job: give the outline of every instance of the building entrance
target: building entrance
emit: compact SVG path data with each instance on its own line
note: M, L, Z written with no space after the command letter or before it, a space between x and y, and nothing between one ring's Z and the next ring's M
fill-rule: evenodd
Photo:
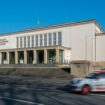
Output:
M48 63L54 64L56 61L56 51L52 49L53 50L48 50Z
M11 64L15 64L15 52L9 52L9 63Z
M2 52L2 64L6 64L7 62L7 53L6 52Z
M27 51L27 64L33 64L33 51L31 50L29 51Z
M18 64L23 64L24 62L24 51L18 51Z
M41 51L37 51L37 63L41 64L44 63L44 50L39 50Z

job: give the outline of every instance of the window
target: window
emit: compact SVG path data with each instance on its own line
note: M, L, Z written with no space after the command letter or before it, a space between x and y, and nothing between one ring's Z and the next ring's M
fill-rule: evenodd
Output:
M20 37L20 48L22 48L22 37Z
M47 34L44 34L44 46L47 46Z
M40 36L40 46L42 46L43 41L42 37L42 33Z
M95 78L100 74L97 73L90 73L84 78Z
M28 47L30 47L30 36L26 37L28 38Z
M32 47L34 47L34 36L31 36Z
M58 45L61 45L62 43L62 33L60 32L58 32Z
M56 45L56 33L53 33L53 45Z
M105 73L101 73L97 76L100 78L105 78Z
M36 47L38 47L38 35L36 35Z
M53 45L52 44L52 34L50 33L48 34L49 38L49 46Z
M26 48L26 35L24 38L24 48Z
M19 48L19 38L17 36L16 40L17 44L17 48Z

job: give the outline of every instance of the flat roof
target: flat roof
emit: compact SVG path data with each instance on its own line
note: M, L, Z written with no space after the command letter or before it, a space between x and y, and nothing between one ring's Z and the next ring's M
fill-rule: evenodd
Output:
M53 25L38 27L29 29L21 31L13 32L2 34L0 34L0 36L8 35L19 34L25 33L29 32L40 31L51 29L60 28L64 27L73 26L84 24L94 23L97 27L98 26L99 29L103 32L104 32L102 28L98 23L96 20L87 20L85 21L75 22L71 22L60 24Z

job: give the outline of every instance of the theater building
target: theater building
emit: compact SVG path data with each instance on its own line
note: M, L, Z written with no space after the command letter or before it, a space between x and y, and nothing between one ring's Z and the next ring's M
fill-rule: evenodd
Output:
M97 38L96 37L102 36L103 31L99 24L94 20L90 20L88 21L77 22L71 23L67 23L55 25L48 26L35 28L23 31L11 33L0 35L0 64L68 64L73 61L81 61L79 60L85 61L83 60L90 61L101 61L105 60L105 58L101 57L100 52L98 50L99 46L97 48L96 40ZM99 52L97 54L96 51L97 51ZM100 42L97 43L101 43L101 40ZM98 55L98 59L97 57Z

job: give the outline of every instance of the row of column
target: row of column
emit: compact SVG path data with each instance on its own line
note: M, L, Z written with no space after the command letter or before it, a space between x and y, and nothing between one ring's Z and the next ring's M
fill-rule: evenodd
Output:
M47 51L48 53L47 49L44 49L44 63L47 64L48 62L48 56ZM36 54L37 56L36 51L38 50L33 50L33 57L34 63L37 63L37 57ZM56 63L59 63L59 48L56 48ZM24 52L24 61L23 59L25 65L26 63L27 65L27 50L23 50ZM15 64L18 64L18 51L17 50L13 51L15 52ZM9 51L6 51L7 55L7 64L11 64L10 63L9 60L10 62L9 58L10 60L9 55ZM2 61L2 54L1 53L3 52L0 52L0 65Z

